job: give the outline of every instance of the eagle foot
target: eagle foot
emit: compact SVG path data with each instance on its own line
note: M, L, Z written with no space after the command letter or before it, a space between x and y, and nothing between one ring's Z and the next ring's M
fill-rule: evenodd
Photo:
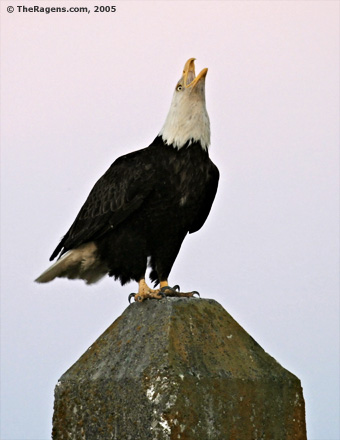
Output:
M130 304L132 298L134 298L134 301L138 302L142 302L146 299L150 298L151 299L155 299L159 300L165 297L165 293L160 289L156 289L156 290L150 288L146 283L144 278L141 278L138 284L139 284L138 293L131 293L128 298Z
M180 292L180 287L177 285L173 286L175 287L165 286L163 287L159 290L165 294L165 296L174 297L194 297L194 295L198 295L199 298L200 296L199 292L195 291L189 292Z
M129 302L130 304L133 297L135 302L142 302L146 299L155 299L159 300L165 298L165 293L160 291L161 290L150 290L149 292L131 293L130 293L128 297Z
M144 278L139 281L138 293L129 293L128 300L130 304L133 297L135 302L142 302L146 299L155 299L159 300L164 298L168 296L171 297L188 297L186 298L192 297L196 295L200 296L197 291L187 292L180 292L180 288L179 285L174 285L176 286L171 287L167 285L163 286L159 289L154 290L149 287L146 283ZM162 282L161 285L166 283Z

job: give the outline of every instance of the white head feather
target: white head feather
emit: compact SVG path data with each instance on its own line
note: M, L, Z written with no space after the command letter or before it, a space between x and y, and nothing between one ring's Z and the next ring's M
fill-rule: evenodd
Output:
M185 65L182 78L177 83L168 115L162 129L159 134L165 143L172 145L176 148L180 149L188 142L200 142L203 149L207 149L210 144L210 123L205 101L205 79L208 69L203 69L196 78L195 75L194 58L190 58Z

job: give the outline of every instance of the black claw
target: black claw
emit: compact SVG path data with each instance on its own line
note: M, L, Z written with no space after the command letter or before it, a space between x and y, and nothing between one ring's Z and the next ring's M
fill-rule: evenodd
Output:
M171 289L175 290L180 291L180 286L178 285L176 285Z
M195 291L192 292L194 297L195 293L200 299L200 295L199 292Z
M134 293L130 293L128 297L129 304L130 302L131 304L131 299L132 299L133 297L134 299L136 294Z

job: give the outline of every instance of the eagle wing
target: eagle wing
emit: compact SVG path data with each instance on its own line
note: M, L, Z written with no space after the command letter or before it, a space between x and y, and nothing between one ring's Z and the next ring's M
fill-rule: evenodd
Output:
M60 242L49 259L53 260L61 251L61 255L70 249L76 248L82 244L99 238L109 230L116 227L141 206L143 202L149 195L153 188L155 170L150 161L146 159L148 155L143 154L146 149L128 154L117 159L97 182L94 186L72 225Z
M208 216L212 206L217 190L219 178L219 172L217 167L210 160L210 168L209 168L207 181L205 185L205 191L202 198L198 211L189 229L189 234L193 233L197 231L202 227L206 220Z

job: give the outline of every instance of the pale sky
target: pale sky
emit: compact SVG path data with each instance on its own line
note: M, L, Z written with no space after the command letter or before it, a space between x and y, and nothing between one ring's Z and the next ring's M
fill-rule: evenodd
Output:
M128 306L127 295L137 289L134 283L123 287L109 277L91 288L80 281L57 280L44 286L32 282L47 267L50 254L75 217L94 183L118 156L149 145L162 127L174 89L187 59L195 56L197 72L207 66L206 97L212 132L211 158L220 169L221 179L214 207L202 230L186 238L169 278L170 284L179 284L183 290L198 290L202 297L216 299L276 361L300 378L305 396L308 440L339 440L338 220L339 64L339 1L124 1L99 3L118 6L115 13L94 13L95 1L2 1L1 6L1 103L2 195L1 440L48 440L51 434L54 386L65 371ZM91 13L19 13L17 6L87 7ZM14 6L14 13L7 12L8 6Z

